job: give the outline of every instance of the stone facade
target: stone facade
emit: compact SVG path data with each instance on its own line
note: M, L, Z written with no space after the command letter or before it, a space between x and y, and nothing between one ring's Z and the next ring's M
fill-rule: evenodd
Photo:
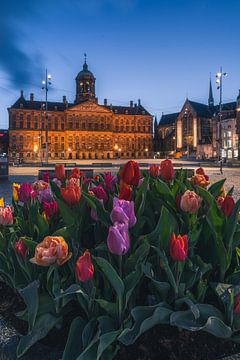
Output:
M82 71L76 76L76 95L74 103L68 103L64 95L62 102L47 102L47 117L44 103L34 100L33 94L30 94L30 99L26 100L22 91L20 97L13 106L9 108L9 154L11 158L19 157L24 161L44 161L46 154L46 127L48 126L49 159L103 159L126 158L140 158L152 156L153 146L153 117L141 104L140 99L136 105L131 100L129 106L114 106L105 99L103 105L99 104L95 94L95 78L89 70L85 60Z

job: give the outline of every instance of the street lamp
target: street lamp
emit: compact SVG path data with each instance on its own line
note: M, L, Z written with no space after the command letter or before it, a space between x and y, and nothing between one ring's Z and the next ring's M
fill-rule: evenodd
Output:
M227 76L227 73L222 71L222 67L220 67L220 73L219 71L216 75L216 80L217 88L220 92L219 105L219 159L223 158L222 157L222 150L221 152L222 144L221 128L222 112L222 96L223 82L223 78Z
M46 163L48 163L48 144L49 146L48 139L48 132L49 128L48 119L48 99L48 88L50 84L51 86L51 75L49 74L48 73L46 68L45 80L42 81L42 90L46 91L45 92L45 112L46 124L45 128L46 140Z

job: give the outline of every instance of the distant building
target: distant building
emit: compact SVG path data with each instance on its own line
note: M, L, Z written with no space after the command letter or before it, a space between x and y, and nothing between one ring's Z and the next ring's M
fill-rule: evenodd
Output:
M76 95L74 103L69 103L64 95L62 102L48 102L49 146L49 159L101 159L128 158L139 158L152 156L153 146L153 117L141 104L140 100L135 104L131 100L129 106L116 106L107 103L107 99L104 100L104 104L99 104L95 92L95 77L89 69L85 59L82 71L76 76ZM45 160L46 144L45 131L46 127L45 104L34 99L34 95L30 93L30 100L26 99L21 91L20 97L9 109L9 131L10 143L9 152L12 158L19 157L24 161Z
M4 155L7 155L8 153L8 145L9 143L8 130L6 130L0 129L0 157Z
M212 86L210 80L208 104L203 104L186 99L186 100L180 112L164 115L162 115L157 129L160 140L159 145L159 149L166 157L178 151L187 157L191 157L201 159L217 158L221 152L222 157L228 159L237 158L239 153L238 149L239 145L238 139L240 135L240 95L238 96L237 101L223 104L221 114L221 123L219 120L219 105L215 106L212 91ZM238 127L236 126L238 117Z

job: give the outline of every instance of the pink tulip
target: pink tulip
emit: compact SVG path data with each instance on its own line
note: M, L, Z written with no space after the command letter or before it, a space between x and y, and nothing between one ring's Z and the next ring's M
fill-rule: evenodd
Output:
M22 240L20 238L15 244L15 248L18 254L23 258L25 258L26 254L28 250L26 246Z
M202 200L195 192L188 190L181 196L180 206L182 211L191 213L192 214L197 212L201 205L201 202Z
M126 254L130 247L130 242L128 230L128 224L119 223L115 225L110 227L107 240L107 244L110 252L117 255L121 255Z
M108 200L108 196L106 192L103 188L102 185L98 185L98 186L93 187L90 189L99 200L103 200L105 204Z
M46 215L46 218L49 222L50 221L52 217L56 217L58 213L58 205L56 201L52 201L50 202L45 202L43 203L44 211Z
M8 205L5 207L0 207L0 225L12 225L13 223L13 217L12 208Z

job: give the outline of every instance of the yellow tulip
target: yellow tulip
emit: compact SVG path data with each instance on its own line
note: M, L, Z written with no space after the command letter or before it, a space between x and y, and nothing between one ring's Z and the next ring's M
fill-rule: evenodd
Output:
M4 197L0 198L0 207L4 207L4 198L2 198Z
M20 188L20 184L16 183L13 183L13 199L16 203L19 199L18 194L18 189Z

